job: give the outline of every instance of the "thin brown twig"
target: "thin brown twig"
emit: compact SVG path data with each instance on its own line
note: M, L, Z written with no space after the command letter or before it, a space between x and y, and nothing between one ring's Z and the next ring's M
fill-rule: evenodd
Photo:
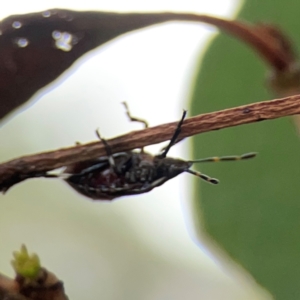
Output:
M19 287L16 281L12 279L7 277L4 275L0 273L0 300L27 300L29 299L23 296L18 293L18 289Z
M4 290L0 288L0 300L30 300L30 299L20 294L15 292L11 292Z
M300 114L300 95L296 95L288 97L269 101L259 102L224 110L200 115L186 119L183 124L179 139L195 135L201 133L254 122L278 118L291 115ZM26 179L35 177L39 177L51 170L62 167L81 161L85 161L106 155L102 142L96 141L85 145L81 145L33 155L26 156L9 161L0 165L0 191L4 192L13 185ZM173 134L177 122L174 122L154 127L132 132L112 139L108 141L113 153L124 151L128 151L169 140Z
M18 289L17 283L12 279L0 273L0 289L5 290L12 292L16 292Z

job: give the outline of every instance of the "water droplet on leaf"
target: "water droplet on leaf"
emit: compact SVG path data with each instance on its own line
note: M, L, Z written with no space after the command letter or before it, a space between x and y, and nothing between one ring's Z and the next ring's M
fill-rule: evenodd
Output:
M52 34L52 36L55 41L55 46L56 48L66 52L70 51L74 45L78 43L78 38L74 35L68 32L53 31Z
M61 38L62 33L59 31L56 30L52 32L52 35L53 39L57 40Z
M67 15L66 20L66 21L71 22L69 21L73 21L74 17L71 15Z
M22 48L26 48L24 47L28 46L29 42L28 39L24 38L17 38L16 41L15 41L18 46L18 47Z
M18 21L14 21L12 24L12 27L16 29L18 29L22 27L22 23Z
M51 12L49 11L45 11L43 12L42 13L43 17L47 18L51 16Z

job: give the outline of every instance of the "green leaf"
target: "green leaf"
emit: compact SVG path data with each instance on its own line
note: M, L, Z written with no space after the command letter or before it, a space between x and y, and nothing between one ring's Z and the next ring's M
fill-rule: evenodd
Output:
M200 166L202 172L220 180L220 184L216 186L195 179L195 212L197 225L233 259L246 269L258 283L269 290L276 299L288 300L299 299L300 291L300 183L300 142L291 118L284 118L276 120L256 123L198 135L193 141L194 159L209 156L240 154L254 151L259 153L258 157L245 161L204 164ZM266 65L252 49L230 36L223 34L213 40L200 64L194 88L191 107L191 115L223 109L254 102L275 98L266 88L264 84ZM299 21L300 2L293 1L266 0L264 1L246 1L238 19L254 22L271 22L280 26L292 39L296 47L300 48Z

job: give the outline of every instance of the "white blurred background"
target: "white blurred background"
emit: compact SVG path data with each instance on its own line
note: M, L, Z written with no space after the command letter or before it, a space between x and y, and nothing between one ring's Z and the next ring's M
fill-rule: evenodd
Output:
M44 265L64 281L67 293L72 300L81 299L146 299L221 299L240 300L269 298L251 280L226 263L216 260L201 243L195 240L190 214L191 174L178 177L147 194L124 198L111 203L93 202L79 195L59 180L39 179L26 181L14 187L5 195L0 197L0 272L13 276L13 272L9 262L13 251L18 249L23 242L30 250L38 253ZM200 51L217 31L213 28L202 24L173 22L130 33L119 38L86 55L53 84L42 91L31 101L36 103L10 118L0 129L0 160L4 161L28 154L70 146L77 141L84 143L96 140L95 129L99 127L103 136L108 138L142 128L139 124L129 123L121 102L128 101L132 115L148 120L150 126L178 120L183 108L188 108L189 92ZM237 10L239 1L154 0L150 1L126 0L96 1L88 0L77 2L67 0L23 1L18 0L5 3L1 8L0 19L12 14L33 12L53 8L118 11L184 11L232 17ZM170 155L189 159L189 140L185 141L171 149ZM151 152L156 154L161 144L147 148Z

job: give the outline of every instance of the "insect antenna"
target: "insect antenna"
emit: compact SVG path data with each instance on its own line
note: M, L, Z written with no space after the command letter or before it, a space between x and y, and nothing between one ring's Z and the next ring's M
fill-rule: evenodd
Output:
M209 176L199 172L192 170L188 169L184 172L187 172L201 178L202 179L212 184L218 184L219 182L219 180L218 179L209 177Z
M252 153L248 153L238 156L229 156L215 157L211 157L189 161L187 162L194 163L211 162L227 161L231 161L244 160L253 158L258 154L254 152L250 152Z
M173 145L175 144L178 137L181 131L181 127L184 120L186 116L187 111L185 110L183 110L182 118L181 119L178 124L174 133L169 143L164 149L164 150L161 154L156 157L160 158L164 158L166 157L168 152Z
M258 154L253 152L252 153L248 153L238 156L231 156L215 157L211 157L195 160L191 161L187 161L190 163L194 163L211 162L228 161L232 161L243 160L253 158ZM188 169L184 171L187 172L201 178L202 179L210 183L214 184L218 184L219 182L217 179L213 178L199 172Z

